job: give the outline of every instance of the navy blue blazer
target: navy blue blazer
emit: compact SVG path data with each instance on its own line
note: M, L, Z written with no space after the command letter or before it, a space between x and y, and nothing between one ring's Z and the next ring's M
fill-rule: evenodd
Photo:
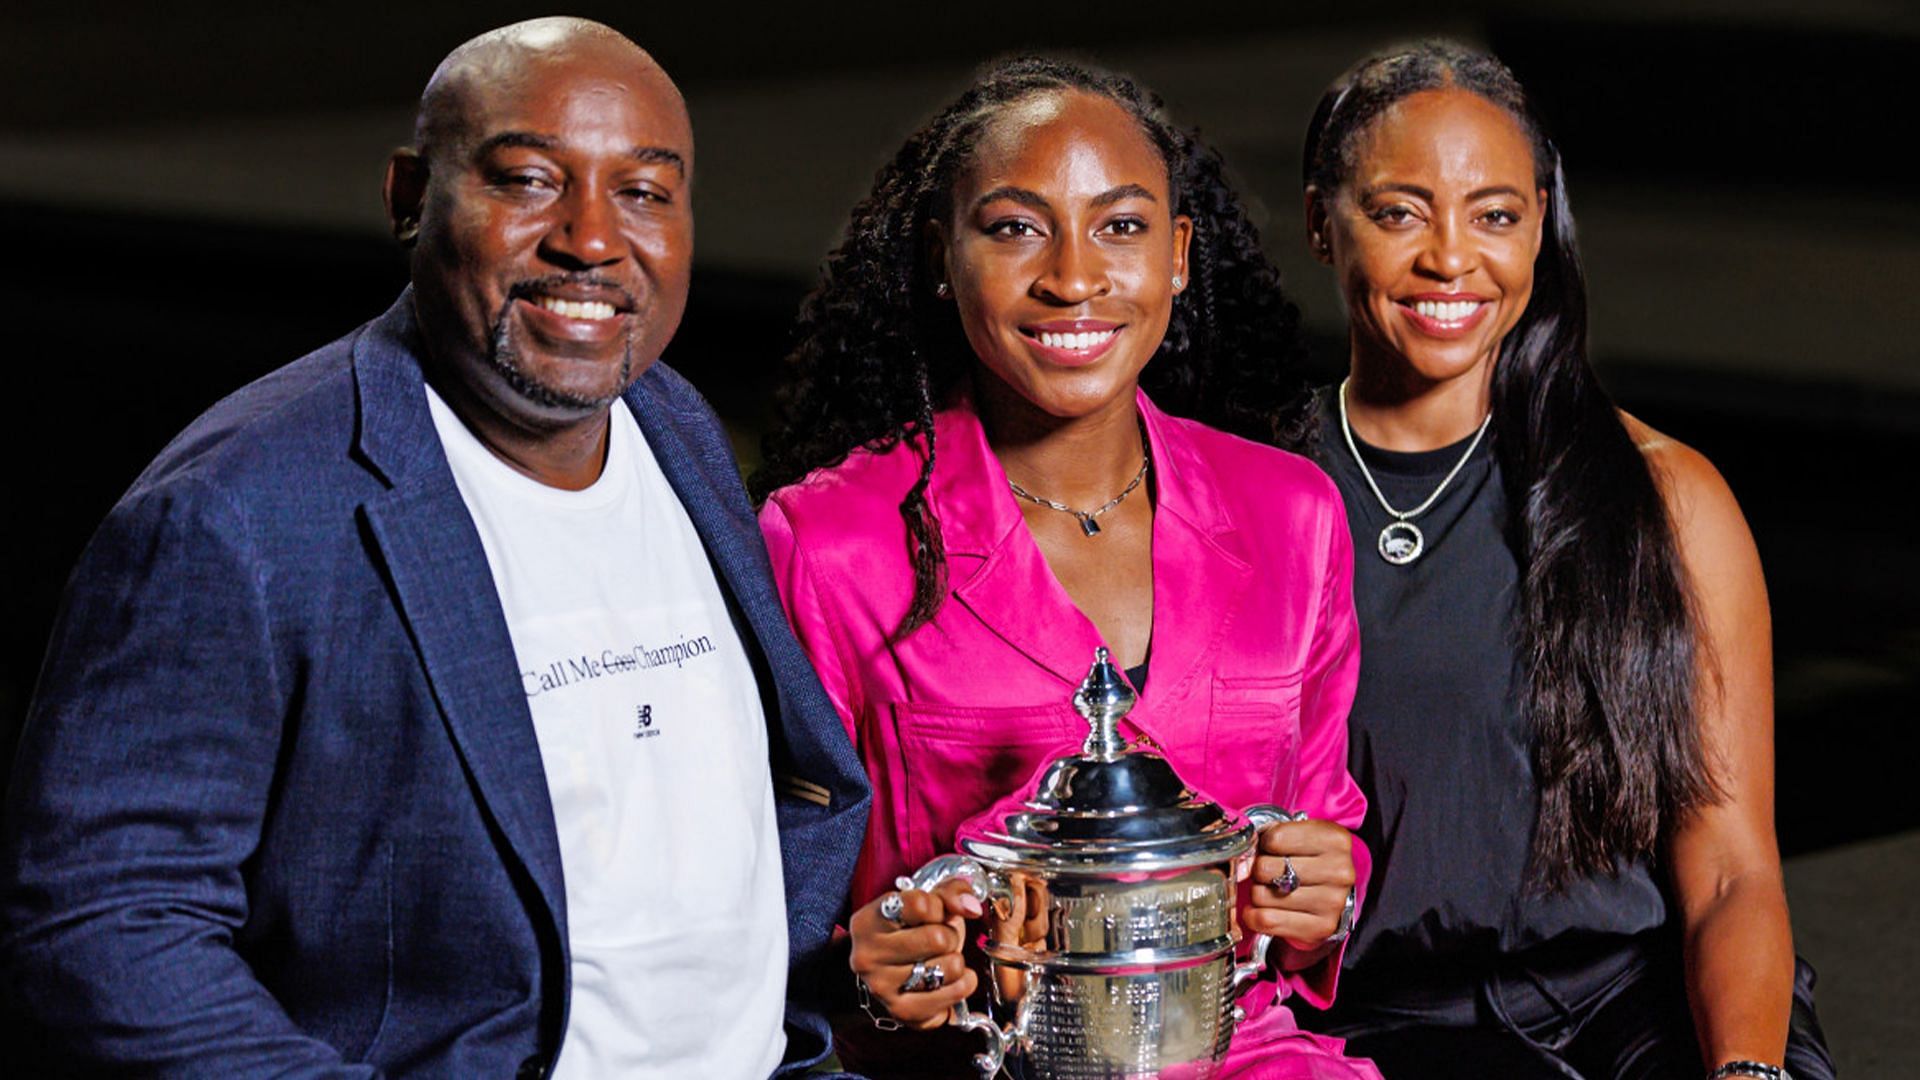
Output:
M428 415L410 293L381 318L226 398L174 439L110 513L76 568L24 729L0 837L0 988L63 1065L168 1075L490 1077L544 1075L558 1047L568 1008L568 932L558 844L538 748L502 611L477 534ZM821 999L849 978L824 955L845 903L870 797L862 768L786 621L729 447L705 401L676 374L655 363L625 397L704 542L756 666L766 703L790 918L789 1067L809 1065L827 1052Z

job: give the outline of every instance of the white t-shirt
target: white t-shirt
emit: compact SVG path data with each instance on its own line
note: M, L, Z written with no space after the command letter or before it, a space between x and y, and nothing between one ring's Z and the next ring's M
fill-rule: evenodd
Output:
M572 959L571 1011L555 1077L765 1078L782 1058L787 945L784 895L763 712L757 684L699 537L624 402L612 406L607 465L594 485L578 493L545 486L496 459L429 387L430 409L457 483L481 537L508 625L537 735L559 837Z

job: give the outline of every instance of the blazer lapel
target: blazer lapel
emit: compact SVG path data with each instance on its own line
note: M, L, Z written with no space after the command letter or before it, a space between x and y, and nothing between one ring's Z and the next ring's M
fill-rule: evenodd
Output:
M771 592L771 571L767 568L760 533L730 453L718 461L702 455L689 433L693 425L710 423L704 415L686 416L676 409L657 385L668 376L656 368L641 376L625 397L658 464L699 535L724 590L748 625L742 628L746 648L755 650L770 628L760 624L769 611L784 612Z
M964 402L935 418L942 464L929 491L948 546L954 596L998 636L1035 663L1075 686L1083 679L1099 638L1098 629L1073 605L1027 532L1017 506L1006 495L1005 475L969 405ZM1234 625L1254 570L1237 552L1235 529L1218 496L1211 467L1192 445L1180 423L1160 412L1142 393L1138 400L1154 459L1156 503L1153 545L1154 620L1148 689L1129 721L1156 738L1157 701L1187 701L1192 683L1206 673Z
M952 595L992 632L1025 657L1070 685L1080 684L1101 641L1097 629L1070 600L1028 532L1008 490L1003 467L987 445L984 432L969 402L964 402L937 415L935 430L940 463L928 492L947 547Z
M1146 721L1152 723L1154 700L1186 700L1190 684L1210 670L1221 645L1233 631L1253 574L1253 567L1236 553L1234 526L1218 498L1211 467L1190 442L1180 423L1159 412L1143 394L1139 398L1157 473L1153 549L1154 615L1148 692L1141 700Z
M696 392L665 366L657 364L636 381L625 397L661 470L701 538L760 684L776 786L799 799L778 800L790 941L796 973L823 962L836 922L844 922L845 893L862 838L870 794L865 771L810 663L794 637L775 588L764 542L731 452L712 415ZM830 816L830 824L814 811L822 805ZM813 976L800 973L796 986Z
M504 616L481 541L448 466L429 413L419 364L409 291L356 342L354 360L361 418L356 451L391 484L391 490L364 503L361 509L385 565L446 726L485 807L535 883L554 918L563 947L567 939L564 889L558 841L540 752Z

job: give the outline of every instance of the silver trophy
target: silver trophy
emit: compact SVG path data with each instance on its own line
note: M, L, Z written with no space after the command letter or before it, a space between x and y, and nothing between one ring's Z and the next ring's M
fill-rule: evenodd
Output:
M940 856L897 885L927 890L953 878L965 879L988 910L984 949L991 969L989 1016L958 1007L953 1022L984 1035L988 1045L973 1061L983 1077L996 1075L1008 1054L1024 1055L1027 1076L1065 1080L1148 1078L1177 1067L1195 1080L1212 1076L1242 1015L1235 1001L1265 968L1270 938L1256 935L1249 962L1234 962L1236 870L1251 853L1257 831L1274 822L1304 818L1264 804L1234 816L1189 788L1161 755L1130 746L1115 729L1136 701L1102 647L1072 702L1091 727L1081 751L1048 762L1029 788L963 824L955 837L960 854Z

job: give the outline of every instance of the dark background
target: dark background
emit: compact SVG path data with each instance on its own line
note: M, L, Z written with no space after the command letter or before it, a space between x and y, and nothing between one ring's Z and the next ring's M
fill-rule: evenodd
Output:
M1065 51L1137 73L1220 146L1238 173L1314 335L1315 362L1331 379L1344 361L1336 295L1303 249L1297 211L1299 137L1320 88L1366 50L1437 31L1493 47L1541 100L1562 146L1593 279L1596 363L1623 406L1714 459L1745 506L1768 571L1775 620L1780 841L1790 857L1913 831L1920 821L1907 749L1920 698L1920 585L1911 468L1920 444L1920 352L1910 332L1920 278L1920 198L1910 165L1920 19L1905 5L1740 3L1455 5L1441 18L1430 5L1385 2L1348 15L1290 5L1161 5L1112 0L1071 11L998 5L905 11L888 4L811 7L775 19L735 6L578 5L648 46L684 87L698 135L699 254L690 310L666 358L710 395L750 457L795 306L845 214L885 155L989 56L1025 48ZM380 219L378 184L386 150L406 140L410 105L440 55L477 31L545 10L500 2L388 4L349 0L317 6L79 4L11 9L0 17L0 234L10 238L5 305L11 393L12 578L0 652L0 762L9 757L66 575L98 519L167 438L224 393L377 315L405 282L405 268Z

